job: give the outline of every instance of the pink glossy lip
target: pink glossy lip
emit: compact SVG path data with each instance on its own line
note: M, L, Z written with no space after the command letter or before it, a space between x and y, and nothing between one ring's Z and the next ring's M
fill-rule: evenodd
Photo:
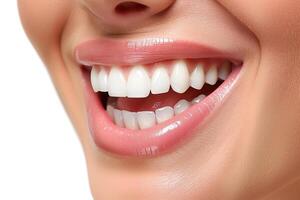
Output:
M232 72L226 81L200 103L193 106L184 112L163 123L148 129L142 130L131 130L116 126L111 120L102 105L97 94L93 92L89 78L90 74L88 70L82 69L85 82L85 94L87 110L87 115L90 132L95 143L98 147L112 153L128 156L154 156L168 151L177 146L188 138L193 134L196 127L202 125L204 121L216 107L220 106L235 84L241 67L234 67ZM207 47L188 42L178 42L174 41L168 42L149 42L149 44L136 41L131 42L108 40L94 40L83 43L76 48L76 57L79 63L83 65L103 64L110 65L128 65L146 63L154 63L158 61L182 58L192 58L225 57L226 53L220 52Z
M75 53L77 61L82 65L91 66L96 64L111 65L121 65L123 66L137 64L146 64L173 59L212 58L222 58L231 59L231 61L237 63L237 59L228 53L219 51L214 48L203 45L201 45L187 41L179 41L170 39L150 38L151 39L136 40L130 41L106 39L100 40L93 40L82 43L76 49Z

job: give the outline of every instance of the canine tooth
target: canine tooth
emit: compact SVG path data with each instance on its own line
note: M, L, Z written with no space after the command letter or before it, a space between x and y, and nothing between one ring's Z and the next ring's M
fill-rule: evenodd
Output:
M113 121L114 121L114 108L112 106L108 105L106 110L107 110L108 115L110 116Z
M131 112L124 110L122 111L124 123L126 128L136 130L139 128L138 125L137 119L136 112Z
M107 92L108 90L107 83L108 75L105 69L103 68L101 68L101 69L98 76L98 83L99 91L103 92Z
M208 70L206 73L206 83L209 83L207 84L213 85L217 82L218 78L218 74L216 65L212 65Z
M148 73L143 66L135 66L130 72L128 77L127 86L127 96L133 98L141 98L146 97L149 95L150 91L150 83L151 85L150 79Z
M119 109L114 109L114 120L116 124L120 127L124 127L124 125L122 111L118 110Z
M169 91L170 87L170 79L168 73L168 71L163 67L159 67L155 69L153 75L152 74L151 87L151 93L153 94L157 94L166 93Z
M227 61L223 63L218 73L219 78L222 80L226 80L230 72L231 63L228 61Z
M126 97L127 91L126 81L124 76L122 72L119 68L115 67L113 68L112 68L109 74L108 79L108 90L109 96L116 97Z
M137 120L140 128L143 129L149 128L155 125L156 121L155 123L155 116L154 112L150 111L142 111L137 113Z
M186 62L182 60L178 61L177 60L174 66L173 69L171 76L171 86L174 91L178 93L184 93L189 87L190 86L189 73Z
M199 90L202 88L205 82L205 74L203 68L201 64L198 64L194 70L191 75L190 82L191 80L191 87L192 87Z
M168 106L158 109L155 111L157 123L161 123L166 121L170 119L174 116L174 109L172 107Z
M95 67L92 67L91 74L91 81L92 87L94 91L94 92L98 92L99 90L98 76L99 72L99 68Z
M203 95L200 95L192 100L192 104L195 104L199 103L204 99L205 99L206 96L202 94Z
M179 114L183 112L190 107L190 102L187 101L183 99L179 101L175 104L174 108L175 114L175 115Z

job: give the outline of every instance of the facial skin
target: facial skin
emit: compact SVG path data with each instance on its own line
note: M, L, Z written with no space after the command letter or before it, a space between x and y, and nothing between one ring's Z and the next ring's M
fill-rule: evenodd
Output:
M149 10L138 13L139 17L119 17L113 10L122 0L46 0L42 1L30 0L19 0L19 11L25 29L31 41L47 67L63 103L76 129L85 153L92 192L95 200L106 199L165 199L179 200L202 199L300 199L300 175L300 67L300 2L281 0L251 0L246 1L234 0L176 0L133 0L148 6ZM243 58L244 66L240 79L233 95L229 97L221 109L205 127L197 130L197 135L184 145L171 152L155 158L145 159L126 158L108 154L97 148L90 137L86 119L80 68L74 57L74 48L80 42L96 37L121 38L130 39L156 36L173 37L221 45L225 49L234 49Z

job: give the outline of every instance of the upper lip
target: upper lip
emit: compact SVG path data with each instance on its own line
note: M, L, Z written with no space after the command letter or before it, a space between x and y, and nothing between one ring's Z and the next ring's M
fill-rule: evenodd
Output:
M227 59L234 63L240 63L240 59L228 52L220 50L216 48L185 40L176 40L168 38L144 38L146 39L133 40L95 39L86 41L78 45L75 49L75 57L80 64L88 66L97 65L119 65L124 66L124 65L147 64L168 60L177 59L223 58Z

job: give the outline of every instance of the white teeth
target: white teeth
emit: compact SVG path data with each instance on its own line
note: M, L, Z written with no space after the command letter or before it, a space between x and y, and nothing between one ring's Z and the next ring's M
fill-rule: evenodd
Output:
M206 96L204 95L199 95L199 96L195 98L192 100L192 104L196 104L199 103L204 99L205 99Z
M159 67L155 69L153 74L152 76L151 89L151 93L153 94L157 94L166 93L169 91L170 87L170 80L167 69L163 67Z
M154 112L150 111L141 111L143 112L138 112L137 115L137 120L140 128L143 129L149 128L155 125L156 124L155 120L155 116Z
M107 73L104 68L93 67L91 73L91 81L93 89L96 92L100 91L102 92L106 92L108 91L107 86L107 80L108 76Z
M136 130L139 128L137 120L137 117L135 112L131 112L123 110L122 112L124 121L125 127L129 129Z
M217 64L212 64L205 73L203 65L200 63L196 65L191 74L189 72L187 61L179 60L174 62L172 69L170 70L163 64L159 64L153 71L152 76L144 66L140 65L132 67L126 80L124 73L118 66L113 66L108 74L106 67L93 67L91 73L91 81L92 87L95 92L101 91L102 92L108 92L109 96L116 97L143 98L148 97L150 93L155 94L161 94L166 93L170 90L170 86L176 93L183 93L187 91L189 87L201 90L205 83L211 85L215 85L219 78L223 80L226 80L231 71L231 62L227 61L223 62L219 69L217 68Z
M135 66L130 72L128 77L127 88L127 96L131 98L143 98L148 96L150 92L150 79L148 75L148 72L141 66Z
M217 84L216 83L218 79L218 74L216 65L214 65L210 67L206 73L206 83L207 83L211 85Z
M231 63L227 61L223 63L220 69L218 75L219 73L219 78L222 80L226 80L230 72Z
M190 84L189 73L187 65L185 61L179 60L181 61L176 61L175 66L174 64L173 70L171 76L171 86L174 91L178 93L184 93L189 88Z
M190 107L190 103L184 99L179 101L175 104L174 109L176 115L181 113L185 111L186 109Z
M149 96L150 90L152 94L159 94L166 93L170 90L170 86L176 93L183 93L187 91L190 86L198 90L202 89L205 83L212 85L216 84L219 78L223 80L226 80L232 70L230 62L226 61L218 69L216 64L211 65L205 73L202 63L196 65L191 74L189 72L187 63L183 60L179 60L174 63L174 65L171 71L171 76L169 76L169 72L167 67L161 64L154 69L151 78L145 67L141 65L135 66L131 69L126 80L124 73L119 67L112 67L109 73L107 72L105 67L93 67L90 76L92 87L95 92L108 92L109 96L114 97L144 98ZM107 112L114 123L120 127L125 127L134 130L151 128L158 123L162 123L185 111L192 105L200 103L207 96L201 94L190 102L183 99L179 101L172 107L168 106L155 110L155 112L151 111L133 112L115 109L112 104L107 105Z
M98 76L98 83L99 91L103 92L107 92L108 90L107 82L108 76L108 75L105 69L103 67L100 71L100 72Z
M124 127L124 125L122 111L118 110L119 109L114 109L113 113L114 111L114 120L116 124L120 127Z
M155 111L157 123L161 123L166 121L170 119L174 116L174 109L171 107L168 106L158 109Z
M109 74L108 81L108 90L109 96L116 97L126 97L127 93L127 87L125 78L121 70L115 67L113 68L112 68Z
M202 88L205 82L205 75L204 70L201 64L198 64L194 70L191 75L191 87L192 87L199 90Z
M98 92L99 91L98 76L99 72L99 68L95 67L93 67L91 73L91 81L92 87L94 91L94 92Z
M120 127L125 127L129 129L134 130L145 129L153 127L154 125L162 123L187 110L190 106L201 102L206 96L204 95L199 95L199 96L192 100L192 102L188 102L187 100L183 99L178 101L173 108L169 106L163 107L156 110L155 112L151 111L132 112L124 110L120 111L122 110L115 109L112 105L108 105L107 108L108 115L111 116L112 120Z

